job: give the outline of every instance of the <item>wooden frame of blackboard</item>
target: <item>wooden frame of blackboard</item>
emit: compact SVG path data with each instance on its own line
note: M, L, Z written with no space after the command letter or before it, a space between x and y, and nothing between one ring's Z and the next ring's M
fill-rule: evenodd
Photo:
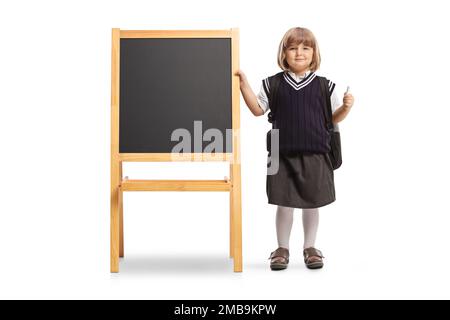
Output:
M111 89L111 200L110 205L111 213L110 222L111 226L110 249L110 269L112 273L119 272L119 259L124 256L124 246L123 191L225 191L230 193L230 256L234 261L234 272L242 272L243 266L242 251L241 173L240 158L240 137L239 133L240 125L240 98L239 77L234 74L239 68L239 28L234 28L227 30L122 30L113 27L112 32ZM185 154L182 159L173 160L172 153L119 153L120 73L120 41L123 38L231 38L231 92L232 126L233 132L232 137L232 153L219 153L213 154L197 153ZM130 180L122 174L122 164L127 161L132 162L140 161L149 162L194 161L223 161L230 162L230 177L223 180Z

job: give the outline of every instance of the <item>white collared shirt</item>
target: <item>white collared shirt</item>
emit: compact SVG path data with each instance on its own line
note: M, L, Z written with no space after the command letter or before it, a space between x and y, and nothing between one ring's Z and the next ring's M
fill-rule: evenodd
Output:
M289 71L288 70L288 74L292 77L298 82L299 82L308 76L311 72L311 71L307 70L309 71L304 72L306 73L302 75L298 75L293 72Z

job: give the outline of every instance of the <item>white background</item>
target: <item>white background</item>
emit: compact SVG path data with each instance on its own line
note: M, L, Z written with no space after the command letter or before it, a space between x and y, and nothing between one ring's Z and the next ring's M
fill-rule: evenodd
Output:
M450 176L448 79L450 50L446 32L450 27L444 1L162 1L129 1L24 1L2 2L0 6L0 91L1 123L0 298L45 298L252 299L449 298L450 276L450 217L448 187ZM241 98L242 188L244 273L235 274L228 256L228 197L226 193L126 193L125 198L125 257L119 274L109 274L110 90L111 28L132 29L240 29L240 64L255 92L259 91L261 79L279 71L276 62L277 47L285 31L297 25L312 29L319 41L323 62L319 73L337 82L340 97L348 84L356 100L351 113L340 125L343 147L343 166L335 172L337 201L322 209L317 245L325 254L325 268L319 271L308 271L301 260L302 232L300 210L296 214L291 240L291 263L288 271L274 272L269 271L267 256L276 248L275 207L268 204L265 192L266 153L265 149L266 117L254 118ZM124 173L132 178L220 178L228 175L227 164L138 164L126 164Z

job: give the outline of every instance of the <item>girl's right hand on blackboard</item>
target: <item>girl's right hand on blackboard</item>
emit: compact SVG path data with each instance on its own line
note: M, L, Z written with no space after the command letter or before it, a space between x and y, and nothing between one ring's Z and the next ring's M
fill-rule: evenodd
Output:
M235 73L235 75L240 77L240 82L241 84L245 83L246 79L246 76L244 72L240 69Z

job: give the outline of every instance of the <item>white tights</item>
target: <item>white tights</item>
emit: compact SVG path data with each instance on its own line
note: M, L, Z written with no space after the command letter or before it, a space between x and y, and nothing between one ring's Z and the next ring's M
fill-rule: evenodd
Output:
M278 206L276 214L276 226L278 245L279 247L283 247L289 249L289 240L292 227L293 223L293 216L294 208ZM319 208L313 208L311 209L302 209L302 215L304 234L304 243L303 248L314 247L317 232L319 221Z

